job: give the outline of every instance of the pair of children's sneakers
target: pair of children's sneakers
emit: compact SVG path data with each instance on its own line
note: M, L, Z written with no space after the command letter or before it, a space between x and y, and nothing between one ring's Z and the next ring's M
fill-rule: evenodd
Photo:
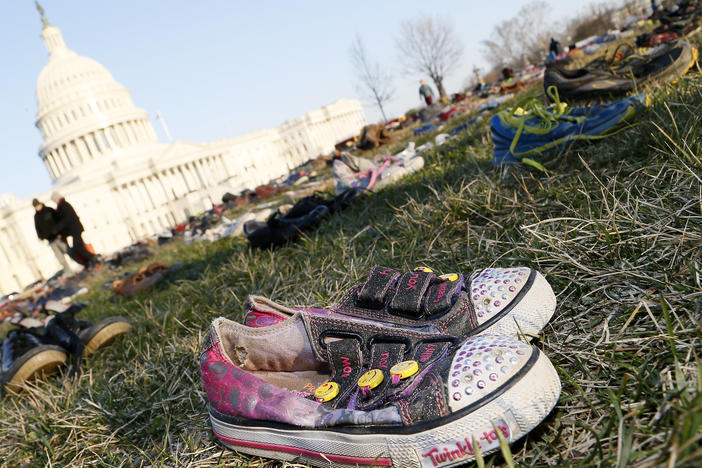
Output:
M200 357L201 377L209 402L210 417L215 435L227 446L243 453L289 461L297 460L319 466L361 466L442 467L460 464L498 448L501 440L511 443L525 435L540 423L558 402L561 381L549 359L526 340L545 326L555 311L556 299L544 276L529 268L485 269L467 278L460 274L438 275L426 267L403 273L376 265L365 283L353 287L330 309L291 308L259 296L248 297L244 325L220 317L214 320Z

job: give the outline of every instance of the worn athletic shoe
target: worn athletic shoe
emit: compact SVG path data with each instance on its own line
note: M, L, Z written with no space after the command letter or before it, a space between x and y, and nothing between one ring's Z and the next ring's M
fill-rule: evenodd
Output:
M552 86L556 87L560 98L571 101L586 100L608 96L616 96L625 94L634 89L635 81L630 78L616 76L610 73L598 70L585 68L570 70L554 65L549 65L544 73L543 85L545 90Z
M501 437L509 444L521 438L536 427L556 405L560 392L560 380L550 360L536 348L508 336L482 335L463 339L416 330L390 327L366 321L342 320L327 316L297 313L281 323L263 328L251 328L220 317L213 322L200 357L201 378L208 400L213 432L224 445L242 453L324 467L388 466L405 467L449 467L473 460L477 448L484 454L498 449Z
M2 359L0 371L0 390L4 389L8 391L18 391L26 381L41 375L48 375L56 372L67 360L67 353L62 347L44 343L41 338L24 329L17 329L9 332L2 344Z
M516 107L499 112L491 120L491 133L494 146L493 165L500 165L518 162L523 162L544 170L543 166L528 156L536 155L560 148L571 142L579 140L593 140L600 139L617 132L638 113L650 104L650 100L645 94L624 98L608 104L586 107L570 107L559 100L557 90L552 86L547 91L556 104L546 107L535 99L531 99Z
M245 308L245 323L252 327L268 326L287 319L299 311L309 314L331 317L341 320L356 319L378 322L389 326L416 329L463 338L484 333L513 335L537 335L554 315L556 298L551 287L543 276L535 270L523 267L511 268L488 268L477 272L469 279L460 274L450 274L438 276L429 268L421 268L403 274L390 268L376 266L371 271L365 283L351 288L340 301L328 309L292 308L279 304L260 296L249 296Z
M616 73L623 76L633 76L639 85L651 80L662 81L674 81L687 72L697 62L698 49L686 41L677 41L664 44L643 55L630 55L626 61L617 68Z

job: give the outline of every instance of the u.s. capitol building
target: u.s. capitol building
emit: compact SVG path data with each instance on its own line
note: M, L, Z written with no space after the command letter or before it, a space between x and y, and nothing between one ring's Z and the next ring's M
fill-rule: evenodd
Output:
M223 194L257 186L283 174L309 159L332 151L334 143L359 133L365 122L361 102L343 99L286 122L279 127L207 143L192 143L177 141L165 144L158 141L147 112L135 106L127 89L115 80L105 67L94 60L81 56L66 46L60 30L48 22L42 14L43 29L41 34L49 53L48 62L38 76L36 125L44 139L38 153L53 180L53 187L35 197L51 206L50 195L56 189L75 207L85 228L84 239L93 245L97 252L105 254L115 251L185 220L191 215L210 208L220 200ZM34 211L30 199L18 200L12 194L0 195L0 291L4 294L15 291L38 279L49 277L60 268L47 243L37 240L33 220Z

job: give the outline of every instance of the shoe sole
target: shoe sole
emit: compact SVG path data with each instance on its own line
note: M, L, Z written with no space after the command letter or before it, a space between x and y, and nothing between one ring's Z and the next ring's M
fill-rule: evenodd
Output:
M402 467L447 467L466 463L474 458L470 443L477 440L482 454L498 450L500 445L494 428L500 428L510 444L534 429L551 411L558 401L561 388L560 381L555 369L547 357L536 349L532 348L537 358L514 381L490 395L476 409L446 423L429 428L423 427L411 433L412 427L384 428L387 432L383 434L356 433L340 430L301 429L290 426L284 427L244 426L222 420L210 409L210 417L214 433L224 445L241 453L291 462L295 461L321 467L391 466Z
M132 330L131 324L121 317L111 317L95 324L88 331L85 335L81 334L81 338L85 345L84 354L90 354L95 352L102 348L110 345L116 339Z
M67 360L67 355L63 348L52 345L42 345L34 348L29 351L16 360L8 370L7 374L12 376L5 384L5 389L10 392L16 392L20 390L25 382L35 377L42 376L47 376L56 372Z
M654 81L660 83L670 82L674 84L695 65L698 57L698 51L697 47L691 45L689 48L689 55L680 58L661 71L646 78L643 83Z
M546 325L555 313L557 301L552 288L544 276L535 270L531 270L525 285L516 297L500 312L481 324L472 331L470 335L485 334L519 336L523 335L530 336L537 335Z

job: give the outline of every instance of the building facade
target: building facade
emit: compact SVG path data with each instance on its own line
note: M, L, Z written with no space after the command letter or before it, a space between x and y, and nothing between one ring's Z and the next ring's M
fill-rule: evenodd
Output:
M128 90L114 79L107 69L94 60L79 55L67 47L58 28L50 24L42 14L42 37L50 56L37 81L37 109L36 125L44 140L38 152L53 181L53 187L35 197L49 204L51 192L58 191L75 207L85 228L84 238L100 253L108 254L186 220L190 216L208 209L218 202L225 192L236 192L265 183L314 157L331 152L336 142L357 134L366 123L360 101L343 99L284 123L279 127L207 143L159 142L147 112L135 106ZM0 292L4 294L20 290L29 283L52 276L60 267L47 244L37 239L33 222L34 210L29 199L18 200L12 194L0 195Z

